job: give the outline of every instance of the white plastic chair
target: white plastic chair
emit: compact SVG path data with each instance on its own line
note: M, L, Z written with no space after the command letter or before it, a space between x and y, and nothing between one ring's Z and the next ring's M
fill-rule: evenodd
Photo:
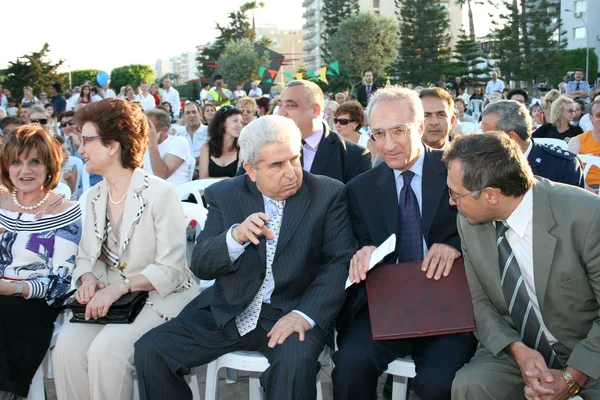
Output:
M71 198L72 193L70 187L69 189L68 185L62 182L59 182L57 187L54 190L55 193L60 194L64 194L64 195L67 200Z
M539 144L557 147L563 150L567 150L568 148L568 144L564 141L559 139L553 138L534 138L533 141Z
M579 154L578 157L584 165L584 172L583 170L584 179L586 179L589 172L592 166L594 166L598 168L600 168L600 157L592 155L586 154Z
M190 166L188 167L190 168L189 173L189 181L192 181L195 170L196 164L196 159L192 156L190 156L189 159Z
M392 400L407 400L408 384L408 378L412 378L416 376L415 364L411 358L404 358L402 359L398 359L389 364L386 372L391 375L393 379L392 392Z
M194 196L199 204L201 201L201 196L203 191L208 187L213 184L226 178L208 178L206 179L201 179L188 182L182 184L176 187L177 192L181 200L186 200L190 194Z
M470 110L472 115L476 115L475 114L479 115L482 113L484 101L482 100L477 99L473 99L469 101L469 105L468 109Z
M217 400L218 396L218 373L221 368L229 368L249 372L249 400L263 400L263 391L260 385L259 377L269 366L268 359L258 352L236 351L222 356L207 365L205 400ZM319 358L322 366L331 365L330 348L326 346ZM317 393L317 400L323 400L322 387L319 372L316 377Z

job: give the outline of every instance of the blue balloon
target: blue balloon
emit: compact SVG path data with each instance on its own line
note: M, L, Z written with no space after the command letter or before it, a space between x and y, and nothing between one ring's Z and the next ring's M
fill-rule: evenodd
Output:
M104 71L99 71L96 78L99 85L102 86L108 83L109 79L109 75L108 73Z

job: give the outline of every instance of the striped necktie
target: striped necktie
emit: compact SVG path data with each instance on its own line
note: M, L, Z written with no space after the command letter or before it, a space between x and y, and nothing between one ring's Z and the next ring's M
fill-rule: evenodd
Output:
M549 368L561 369L562 366L550 344L544 332L540 322L535 312L525 285L524 279L514 254L505 235L508 227L505 221L496 221L497 246L498 248L501 284L506 303L516 328L519 332L524 344L533 349L537 350L544 358Z

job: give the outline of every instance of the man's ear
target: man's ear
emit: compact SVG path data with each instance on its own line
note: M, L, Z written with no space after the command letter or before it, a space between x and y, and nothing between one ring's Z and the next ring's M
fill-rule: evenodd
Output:
M319 118L323 116L323 111L321 105L317 103L316 102L313 109L314 111L314 118Z
M253 182L256 182L256 173L254 165L247 161L243 163L244 170L245 170L247 174Z

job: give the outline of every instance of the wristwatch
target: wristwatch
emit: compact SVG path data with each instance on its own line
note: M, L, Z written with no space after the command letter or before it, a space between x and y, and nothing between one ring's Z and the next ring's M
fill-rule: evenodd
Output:
M131 283L129 279L127 278L126 277L123 281L127 288L127 294L130 294L132 292Z
M581 388L579 384L575 381L572 375L567 368L565 368L561 370L563 377L565 380L567 384L568 393L572 396L576 395L580 392Z
M23 284L22 282L18 282L15 284L16 288L16 289L13 295L11 296L15 297L19 297L22 296L23 292Z

